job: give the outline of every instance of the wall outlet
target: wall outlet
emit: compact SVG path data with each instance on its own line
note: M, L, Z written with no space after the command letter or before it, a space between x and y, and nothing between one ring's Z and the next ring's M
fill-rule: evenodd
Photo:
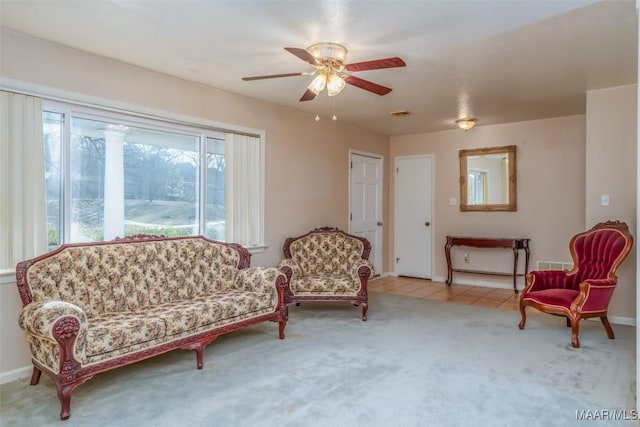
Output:
M449 198L448 203L451 206L455 206L457 203L457 199L455 198Z
M470 257L468 253L464 253L464 261L465 263L469 263L470 261Z
M610 198L609 194L603 194L600 196L600 200L601 206L609 206L610 204Z

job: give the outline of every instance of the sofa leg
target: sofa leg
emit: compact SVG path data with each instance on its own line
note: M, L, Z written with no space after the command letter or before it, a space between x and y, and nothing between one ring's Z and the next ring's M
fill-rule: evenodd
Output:
M285 337L284 331L286 326L286 320L281 320L279 323L279 339L284 339Z
M61 420L67 420L70 416L70 409L71 397L72 393L78 384L72 384L64 385L56 384L57 389L57 393L61 404L61 409L60 416Z
M199 370L203 369L203 358L204 350L205 346L201 344L198 345L193 347L196 353L197 363L197 369Z
M34 366L32 375L30 385L37 385L39 382L41 375L41 370Z
M363 302L361 303L362 307L362 320L364 321L368 320L367 319L368 303L367 302Z

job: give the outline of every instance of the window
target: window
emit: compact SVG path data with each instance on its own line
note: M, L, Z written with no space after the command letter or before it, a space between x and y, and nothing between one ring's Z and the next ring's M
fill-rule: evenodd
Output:
M201 234L216 240L233 241L249 247L263 246L263 143L261 138L227 131L97 110L46 101L43 108L48 236L49 249L55 248L62 243L109 240L116 237L141 233L174 236Z

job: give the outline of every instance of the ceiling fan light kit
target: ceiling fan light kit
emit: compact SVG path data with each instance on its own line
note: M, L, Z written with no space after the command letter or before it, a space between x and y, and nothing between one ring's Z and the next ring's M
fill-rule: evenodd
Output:
M328 96L334 96L340 93L348 84L382 96L388 94L393 89L350 75L354 72L389 68L402 67L406 66L405 62L399 57L394 57L349 64L344 64L346 58L347 50L345 46L335 43L316 43L306 48L284 47L287 51L306 62L313 68L313 72L287 73L248 77L242 77L243 80L248 81L295 76L316 75L299 101L308 101L313 99L326 88Z
M334 43L317 43L308 47L306 51L314 57L321 63L325 60L331 60L338 64L342 66L346 57L347 51L346 47L340 44Z
M468 131L475 126L478 121L478 119L474 118L461 118L455 121L455 122L459 128Z

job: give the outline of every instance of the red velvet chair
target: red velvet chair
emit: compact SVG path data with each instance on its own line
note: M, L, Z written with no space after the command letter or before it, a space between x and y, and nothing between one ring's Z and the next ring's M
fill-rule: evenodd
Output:
M592 229L574 236L569 244L574 266L572 271L534 271L527 275L527 285L522 292L519 304L522 319L519 324L520 329L524 328L526 320L525 307L531 306L543 312L567 317L567 325L572 327L572 346L578 349L580 345L578 337L580 320L584 318L599 317L606 330L609 339L614 339L614 332L607 318L608 306L617 282L616 270L628 255L633 244L633 238L629 231L627 224L617 221L610 221L597 224Z

